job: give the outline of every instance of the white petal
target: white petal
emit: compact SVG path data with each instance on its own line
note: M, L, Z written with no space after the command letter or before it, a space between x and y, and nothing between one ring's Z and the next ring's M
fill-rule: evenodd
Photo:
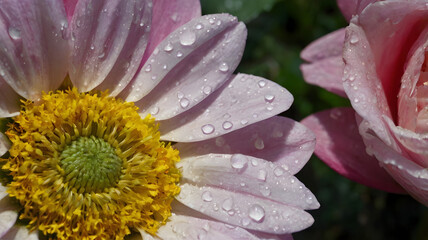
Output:
M12 227L6 235L4 235L2 239L9 240L38 240L38 230L30 232L25 226L18 226L16 225Z
M20 98L21 98L0 76L0 118L12 117L17 115L19 114L20 106ZM1 146L0 148L0 157L1 155Z
M8 232L15 223L18 215L16 206L12 204L11 198L7 197L3 197L0 201L0 239L4 239L2 237Z
M4 155L9 149L10 148L11 144L9 140L4 134L0 132L0 156Z

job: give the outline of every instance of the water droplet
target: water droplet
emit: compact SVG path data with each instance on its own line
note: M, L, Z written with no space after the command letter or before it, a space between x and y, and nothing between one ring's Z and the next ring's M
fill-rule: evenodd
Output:
M105 55L105 53L103 52L97 56L99 57L97 58L102 59Z
M276 176L278 177L284 174L284 169L283 168L278 166L278 168L277 166L274 170L275 177Z
M233 205L233 200L232 198L228 198L224 200L222 204L222 209L224 209L226 211L230 211L232 209Z
M213 198L212 199L212 195L211 192L207 191L204 191L201 196L202 200L207 202L211 202Z
M231 122L227 121L225 121L222 125L223 129L228 130L232 128L233 126L233 124Z
M224 62L220 64L219 69L221 72L227 72L229 69L228 65L226 64L228 63L224 63Z
M265 101L271 103L274 101L275 96L270 94L266 94L264 97Z
M8 31L9 35L12 39L17 40L21 38L21 31L19 29L12 27L10 27Z
M165 70L167 69L167 65L165 63L165 66L164 64L162 68Z
M203 28L203 25L201 24L197 24L195 27L195 29L199 30Z
M210 24L214 24L215 22L215 18L211 18L208 20Z
M257 138L254 143L255 148L259 150L262 150L264 147L264 142L261 138Z
M189 46L193 44L195 42L196 38L196 34L194 32L190 31L187 31L182 34L181 34L179 38L180 40L181 45L185 46Z
M150 64L146 66L148 67L145 68L145 72L150 72L151 70L151 65Z
M359 40L359 39L356 35L352 35L350 39L350 43L353 44L357 43Z
M356 97L354 100L355 103L358 103L359 101L358 97L357 99Z
M249 225L251 221L249 218L246 217L242 219L241 222L244 227Z
M190 101L186 98L182 98L180 101L180 106L183 108L185 108L189 106Z
M182 57L183 55L184 54L180 51L178 51L176 55L178 58Z
M93 46L92 44L90 47L91 50L94 50L95 48L94 44Z
M207 86L203 88L204 95L205 94L207 95L211 93L212 89L210 86Z
M241 154L235 154L231 157L230 161L232 168L236 169L237 170L243 170L247 165L248 160L246 156Z
M176 12L171 15L171 19L175 22L177 22L179 18L178 13Z
M258 82L258 86L261 88L265 87L266 85L266 81L265 80L261 80Z
M207 125L203 125L201 128L202 132L205 134L211 134L213 133L215 129L213 125L209 124L205 124Z
M173 50L173 46L170 42L164 47L164 51L169 52Z
M216 24L219 26L222 24L221 20L218 20Z
M245 125L249 122L246 120L241 120L240 123L243 125Z
M267 176L267 172L263 169L260 169L258 173L257 178L260 180L265 181Z
M253 166L257 166L258 164L258 163L257 159L253 159L255 158L251 159L251 163Z
M150 112L152 115L156 115L159 111L159 107L156 106L152 108Z
M257 204L255 204L251 206L249 210L249 216L252 220L256 222L262 222L265 216L265 211L263 207Z
M271 191L269 187L267 186L261 186L260 189L260 193L261 191L262 195L266 197L270 195L271 193Z
M177 98L180 99L184 97L184 94L180 91L178 91L177 94Z

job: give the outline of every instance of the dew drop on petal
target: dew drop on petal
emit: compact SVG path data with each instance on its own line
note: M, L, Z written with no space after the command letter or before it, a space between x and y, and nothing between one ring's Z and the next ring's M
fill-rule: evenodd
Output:
M261 191L262 195L266 197L270 195L271 193L271 191L269 187L267 186L261 186L260 189L260 193Z
M235 154L231 157L230 161L232 168L236 169L237 170L241 170L246 167L248 163L248 159L245 155L239 154Z
M267 173L264 169L260 169L257 176L258 179L264 181L266 180Z
M204 95L205 94L207 95L211 93L212 89L210 86L207 86L203 88Z
M205 191L202 193L202 197L201 195L202 200L207 202L211 202L213 198L212 199L212 195L211 192L207 191Z
M203 28L203 25L199 23L199 25L198 23L195 27L195 29L199 30Z
M274 170L275 177L276 176L278 177L284 174L284 169L283 168L278 166L278 168L277 166Z
M180 51L178 51L176 55L178 58L182 57L183 55L184 54Z
M233 126L233 124L229 121L225 121L222 125L222 126L224 130L228 130L232 128Z
M249 218L246 217L242 219L241 222L241 223L244 227L249 225L251 221Z
M156 106L152 108L150 112L152 115L156 115L159 111L159 107Z
M245 125L249 122L246 120L241 120L240 123L243 125Z
M195 42L196 38L196 34L194 32L190 31L187 31L182 34L181 34L179 38L180 40L180 44L184 46L189 46L193 44Z
M170 42L164 47L164 51L169 52L173 50L173 46Z
M224 200L222 204L222 209L224 209L226 211L230 211L232 209L233 205L233 200L232 198L228 198Z
M146 66L148 67L145 68L145 72L150 72L151 70L151 65L150 64Z
M255 142L254 143L255 148L259 150L262 150L264 147L264 142L261 138L257 138Z
M265 101L271 103L274 101L275 96L270 94L266 94L264 97Z
M13 40L17 40L21 38L21 31L19 29L12 27L10 27L8 31L9 35Z
M209 124L205 124L207 125L203 125L201 128L202 132L205 134L211 134L213 133L215 129L213 125Z
M183 108L185 108L189 106L190 101L186 98L182 98L180 101L180 106Z
M262 222L265 216L265 211L263 207L257 204L255 204L251 206L249 210L249 214L248 214L251 219L256 222Z
M219 69L221 72L227 72L229 69L228 65L226 64L228 63L224 63L224 62L220 64Z
M266 85L266 81L265 80L261 80L258 82L258 86L261 88L265 87Z
M357 43L359 40L359 39L356 35L352 35L350 39L350 43L353 44Z

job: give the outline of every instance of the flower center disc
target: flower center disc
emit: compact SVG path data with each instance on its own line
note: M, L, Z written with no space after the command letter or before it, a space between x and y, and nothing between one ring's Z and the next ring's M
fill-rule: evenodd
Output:
M180 171L174 166L179 160L178 151L161 141L157 125L151 115L141 118L133 104L110 97L105 92L100 95L80 93L75 89L64 91L60 91L43 95L41 102L36 105L30 101L24 102L19 114L6 132L12 144L9 150L10 158L1 160L5 163L2 168L10 173L12 180L7 184L9 196L16 198L22 206L19 219L28 219L32 230L37 228L46 235L51 235L60 239L121 239L133 229L141 229L154 235L161 224L165 224L171 213L171 202L181 189L177 186L180 178Z

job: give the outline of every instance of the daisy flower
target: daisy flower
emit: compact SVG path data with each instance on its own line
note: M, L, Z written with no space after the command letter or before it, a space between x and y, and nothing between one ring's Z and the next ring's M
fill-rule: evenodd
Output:
M273 116L288 109L293 99L289 92L271 81L255 76L233 73L242 56L246 37L246 26L228 14L201 16L199 1L99 0L60 1L54 0L0 0L0 114L2 130L0 134L0 151L2 167L0 191L0 238L5 239L30 239L47 238L70 239L122 239L126 236L148 239L230 239L291 238L291 233L307 228L313 223L313 218L303 210L319 208L319 204L311 192L293 176L302 168L314 150L314 135L304 126L290 119Z

